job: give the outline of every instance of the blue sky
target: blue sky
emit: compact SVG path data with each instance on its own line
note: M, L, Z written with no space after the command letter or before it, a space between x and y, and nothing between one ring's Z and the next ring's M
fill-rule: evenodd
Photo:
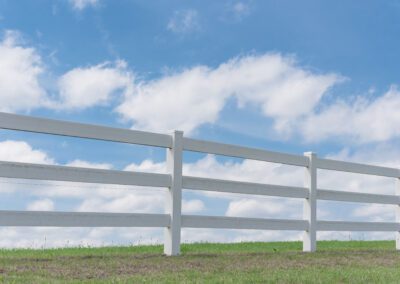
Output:
M397 89L400 57L400 5L398 1L229 1L108 1L104 0L14 1L0 0L0 111L166 133L175 129L184 130L186 136L299 154L312 150L321 156L398 167L400 163L399 136L400 93ZM6 160L132 170L163 171L165 154L161 149L7 131L0 131L0 159ZM148 188L130 192L121 188L102 188L96 185L46 184L38 182L2 180L3 198L0 205L3 209L68 210L89 210L147 212L162 211L162 197L152 203ZM302 185L303 170L263 163L185 153L185 169L187 174L273 183ZM185 192L186 211L196 214L301 218L301 203L296 201L244 196L217 196ZM73 244L128 243L137 239L147 241L161 238L158 230L88 230L73 229L62 231ZM344 204L321 202L320 215L324 219L389 220L395 218L390 206ZM324 172L319 184L325 188L380 193L393 193L394 187L392 180ZM183 239L216 241L269 240L298 237L298 233L264 232L233 232L205 230L201 231L185 231ZM63 245L56 230L48 229L41 230L4 228L2 234L7 236L0 245L13 247L16 238L21 239L17 246L39 246L46 235L50 245ZM329 233L320 238L344 238L348 235ZM394 237L390 235L369 235L382 238ZM79 186L86 188L81 194L76 190ZM101 191L92 196L87 191ZM29 230L31 237L23 238Z

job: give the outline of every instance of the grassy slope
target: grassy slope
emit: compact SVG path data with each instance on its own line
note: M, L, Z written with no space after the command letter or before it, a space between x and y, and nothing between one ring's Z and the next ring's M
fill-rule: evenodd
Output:
M177 282L196 283L213 282L244 283L242 282L323 283L339 282L344 283L400 283L400 254L394 250L394 241L364 242L356 241L344 242L330 241L318 243L319 252L313 254L301 253L301 242L255 243L223 244L197 244L183 245L181 257L162 257L162 246L156 246L53 249L55 250L0 250L0 280L4 282L29 283L74 283L81 282L88 283Z

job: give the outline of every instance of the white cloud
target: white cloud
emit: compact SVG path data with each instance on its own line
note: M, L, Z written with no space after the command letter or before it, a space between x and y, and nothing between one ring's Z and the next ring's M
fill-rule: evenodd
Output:
M205 210L205 206L203 202L203 201L197 199L191 200L187 200L183 199L182 202L182 212L185 214L196 213L201 212Z
M394 222L395 220L395 212L397 206L391 205L374 204L370 204L368 205L364 205L357 208L353 210L353 216L358 217L367 218L367 220L365 221L374 222Z
M114 167L110 164L106 163L93 163L86 161L81 160L77 159L79 160L75 160L66 164L66 166L75 167L89 168L100 169L111 169Z
M333 74L315 74L297 65L293 58L275 54L254 55L235 58L215 68L200 66L169 74L157 79L136 81L134 76L124 61L108 62L92 66L74 68L58 78L59 95L50 100L39 80L44 71L42 60L34 48L24 47L18 43L19 35L15 32L7 32L0 46L0 63L7 68L0 69L0 111L28 111L35 108L42 107L53 109L80 110L96 106L116 104L122 101L116 108L123 118L134 123L135 128L157 131L168 131L179 129L186 131L187 135L203 124L216 122L228 99L236 98L240 106L251 105L258 106L264 115L274 119L276 128L281 131L286 131L293 121L313 110L328 89L342 80L340 76Z
M30 163L43 164L54 164L54 160L50 157L42 150L36 150L32 148L29 144L23 141L16 141L8 140L0 142L0 161L9 161Z
M113 65L109 63L104 63L90 67L84 68L76 68L69 71L60 77L58 82L59 90L59 102L52 107L63 109L83 109L99 105L104 105L110 102L112 95L119 91L123 92L128 90L133 82L132 74L126 70L126 63L122 61L118 61Z
M400 136L400 111L400 93L396 87L392 86L384 95L370 99L363 97L359 97L352 102L338 101L327 106L318 112L314 112L298 124L299 128L306 141L320 141L326 139L350 139L361 143L387 141Z
M39 164L55 164L54 160L50 157L45 152L41 150L33 149L27 142L21 141L6 140L0 142L0 161L13 162L19 162ZM11 194L22 187L14 182L18 182L18 180L14 180L10 181L9 179L0 177L0 182L5 184L0 187L0 193L7 193Z
M298 66L292 58L283 56L279 54L265 54L258 56L254 55L236 58L222 64L216 68L211 68L204 66L198 66L165 76L161 78L137 84L132 93L127 93L125 100L117 109L125 119L134 121L134 128L158 131L184 130L187 134L191 132L197 127L206 123L215 123L227 100L233 97L238 99L240 106L251 105L259 107L263 114L276 120L276 127L280 128L290 119L294 119L311 111L329 88L342 80L340 76L333 74L318 75Z
M81 11L88 7L94 7L98 5L100 1L98 0L69 0L70 4L72 5L73 9L80 11Z
M10 112L27 111L42 106L46 100L46 92L41 86L39 77L44 73L44 66L41 58L37 51L33 48L25 46L21 44L21 37L19 33L14 31L6 31L3 39L0 43L0 111Z
M276 198L275 199L269 198L256 198L243 198L236 200L230 202L226 214L227 216L248 217L271 218L271 215L275 215L285 216L282 218L292 218L294 214L297 218L301 217L301 203L297 202L288 202L288 199Z
M175 11L173 16L170 19L167 25L167 29L175 33L182 34L190 33L196 31L200 30L199 16L197 11L192 9L187 9L189 10L183 10Z
M156 163L151 160L147 159L138 164L134 163L133 163L125 167L124 171L139 171L157 173L166 173L166 166L165 162Z
M50 99L40 82L40 78L45 72L45 67L37 50L24 44L19 33L15 31L6 31L0 46L0 96L0 111L13 112L24 112L43 107L51 109L81 110L96 106L108 105L117 105L115 109L124 119L133 123L134 128L163 132L167 132L176 129L184 130L188 136L201 125L216 123L221 112L229 99L236 99L240 107L251 106L258 108L264 116L271 118L278 135L300 135L307 143L331 139L364 143L388 141L400 137L399 125L400 121L400 93L396 86L392 86L384 95L377 96L369 91L368 97L360 96L353 100L338 99L325 105L321 104L323 97L331 87L344 80L337 74L319 74L299 65L292 57L276 54L251 55L234 58L214 68L206 66L197 66L180 71L169 73L154 80L137 80L124 61L107 62L92 66L75 68L60 76L58 82L59 95ZM235 2L234 6L237 11L246 11L244 2ZM77 6L94 5L96 1L77 1Z
M161 194L150 190L144 190L136 189L135 192L126 191L125 194L120 197L114 198L100 198L98 193L93 194L93 197L90 197L84 200L81 205L77 209L77 211L86 212L102 212L143 213L160 213L164 211L165 194Z
M54 211L55 205L54 207L54 202L50 199L46 198L46 199L37 200L32 202L28 204L27 209L27 210L34 211Z

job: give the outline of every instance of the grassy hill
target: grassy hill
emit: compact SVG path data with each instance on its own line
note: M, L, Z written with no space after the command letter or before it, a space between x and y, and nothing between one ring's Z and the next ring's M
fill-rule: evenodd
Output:
M11 250L0 250L0 281L10 283L128 283L136 282L159 283L173 283L177 282L192 283L252 283L256 282L273 283L400 283L400 252L395 251L394 241L323 241L318 243L319 252L315 253L301 253L301 242L242 243L234 244L187 244L182 246L182 255L177 257L166 257L162 255L162 246L105 247L101 248L77 248L34 250L27 249Z

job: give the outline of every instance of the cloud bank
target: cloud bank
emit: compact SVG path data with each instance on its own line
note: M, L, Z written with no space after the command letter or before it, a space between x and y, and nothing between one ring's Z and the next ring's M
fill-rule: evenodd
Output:
M337 85L345 81L344 77L336 73L324 73L312 71L308 68L300 65L293 57L276 53L238 56L215 67L201 65L169 72L157 78L145 79L132 72L125 61L105 62L95 65L74 68L59 76L56 83L57 91L50 96L39 79L46 73L46 66L37 50L24 44L19 33L14 31L6 31L0 45L0 64L5 67L0 70L0 111L13 112L27 112L41 108L56 110L81 111L98 106L109 107L135 129L160 132L169 132L176 129L185 131L186 135L192 135L200 126L218 124L222 112L229 101L235 101L239 108L251 107L272 122L274 134L285 138L300 137L307 143L321 142L325 140L348 141L363 143L390 141L399 137L400 116L398 110L400 106L400 93L395 85L391 86L387 92L380 96L376 95L368 98L361 96L347 99L339 96L327 103L323 103L323 98Z

